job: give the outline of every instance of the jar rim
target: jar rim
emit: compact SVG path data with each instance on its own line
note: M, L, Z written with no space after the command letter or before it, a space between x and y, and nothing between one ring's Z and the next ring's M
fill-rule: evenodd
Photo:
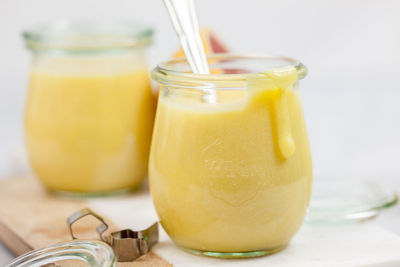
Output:
M299 61L289 57L269 55L222 53L210 54L206 56L211 70L213 69L223 69L228 70L223 73L211 74L196 74L192 73L188 64L184 57L171 59L161 63L152 70L152 78L159 83L165 85L175 85L193 83L206 85L213 84L218 89L218 87L238 87L248 83L249 76L262 79L266 78L262 72L277 68L294 67L298 73L298 80L303 79L307 74L307 68ZM229 62L234 62L236 63L229 67Z
M85 52L111 50L146 47L151 44L153 33L153 29L149 27L142 25L132 21L107 21L85 20L59 20L55 21L38 24L24 30L22 35L24 39L26 47L33 51L48 51Z

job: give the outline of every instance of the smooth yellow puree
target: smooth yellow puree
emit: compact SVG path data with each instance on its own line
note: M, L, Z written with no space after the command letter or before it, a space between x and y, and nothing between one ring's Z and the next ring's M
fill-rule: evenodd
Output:
M176 96L160 96L151 152L149 173L153 200L162 224L166 231L178 245L188 248L206 251L229 252L241 252L279 248L286 245L302 223L310 197L312 173L311 158L302 109L297 89L297 73L294 68L288 67L250 76L247 91L235 92L219 92L219 104L215 105L191 100L176 91Z
M26 115L26 141L30 160L37 177L48 187L54 190L84 192L105 192L137 186L146 175L149 148L154 116L155 100L150 89L148 73L144 66L140 68L131 68L132 62L126 62L118 58L104 58L97 61L89 60L51 60L42 64L32 72Z

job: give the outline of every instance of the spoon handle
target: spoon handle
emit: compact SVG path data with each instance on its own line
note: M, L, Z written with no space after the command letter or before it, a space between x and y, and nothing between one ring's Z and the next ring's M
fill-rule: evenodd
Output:
M193 73L202 74L210 74L203 45L200 36L196 13L193 0L163 0L166 6L172 21L173 27L174 27L180 41L181 45L189 64L192 69Z

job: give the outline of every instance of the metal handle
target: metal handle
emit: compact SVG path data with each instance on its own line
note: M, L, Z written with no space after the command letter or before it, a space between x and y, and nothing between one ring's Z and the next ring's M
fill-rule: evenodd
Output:
M108 229L108 225L102 217L91 210L87 208L85 208L73 213L72 215L67 218L67 221L69 228L71 236L74 239L78 239L73 233L72 225L77 221L87 216L92 216L99 220L101 223L100 225L96 227L96 229L98 233L101 240L105 242L107 241L105 237L103 237L103 233Z
M83 217L90 215L98 219L101 223L96 229L101 239L111 246L119 262L133 261L150 250L158 241L159 234L158 229L158 224L157 222L145 229L140 231L134 231L129 229L113 232L111 234L104 237L103 233L108 229L108 225L102 217L91 210L86 208L73 213L67 220L72 239L76 239L76 236L73 234L72 225Z

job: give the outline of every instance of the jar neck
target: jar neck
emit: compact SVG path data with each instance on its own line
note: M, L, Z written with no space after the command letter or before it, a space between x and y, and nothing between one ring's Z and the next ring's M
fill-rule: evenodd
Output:
M153 29L131 22L117 22L113 21L109 22L89 21L57 21L54 22L38 25L24 31L23 36L27 48L36 53L69 53L78 54L82 53L86 54L91 53L106 53L127 50L144 48L150 45L152 39Z
M160 64L153 70L152 75L153 79L165 87L176 89L195 89L204 91L210 89L217 90L242 90L248 88L250 83L258 82L261 83L265 81L266 83L272 79L277 79L273 76L279 75L288 70L296 75L295 79L290 77L291 83L294 83L306 76L307 70L305 66L299 62L293 59L281 57L267 56L256 56L225 54L208 55L208 61L210 68L212 74L207 75L191 73L190 68L185 59L176 59Z
M79 76L90 75L108 75L118 73L123 73L134 72L140 70L147 70L147 58L144 49L132 49L117 53L81 53L77 54L65 53L35 53L32 62L33 71L50 73L57 75L75 75Z

